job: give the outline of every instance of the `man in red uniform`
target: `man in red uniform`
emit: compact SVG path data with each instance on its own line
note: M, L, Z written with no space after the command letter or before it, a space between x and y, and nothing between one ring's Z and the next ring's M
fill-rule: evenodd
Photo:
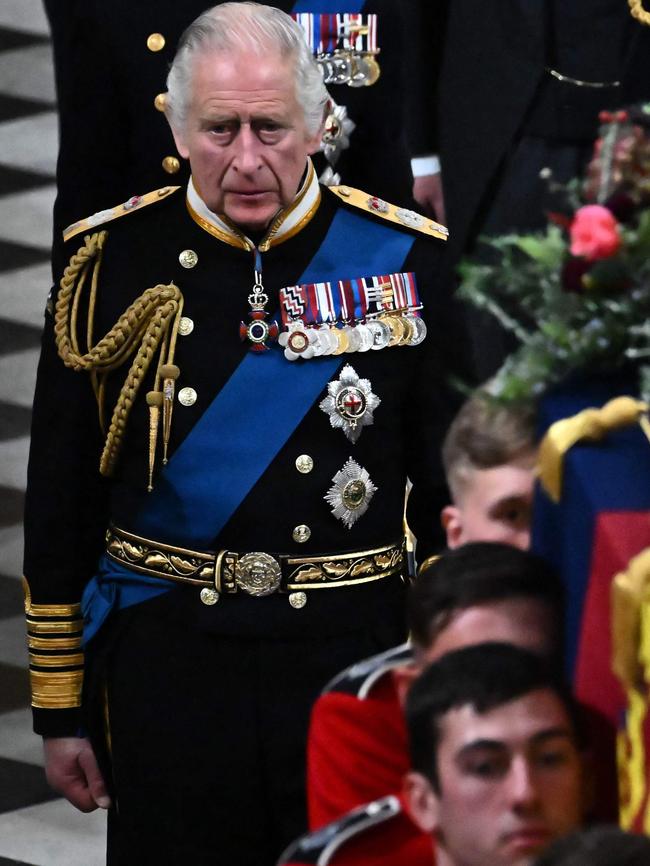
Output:
M411 590L408 620L413 646L404 645L350 667L330 684L314 707L308 746L308 787L310 826L316 829L356 807L390 794L399 794L409 764L406 729L402 709L408 687L424 666L447 652L486 640L497 640L516 644L545 655L558 656L561 631L562 592L557 578L545 563L532 555L506 545L491 543L471 543L445 554L424 569ZM431 839L421 834L403 813L359 841L348 846L345 856L356 862L377 862L375 855L398 849L408 855L410 864L431 864Z

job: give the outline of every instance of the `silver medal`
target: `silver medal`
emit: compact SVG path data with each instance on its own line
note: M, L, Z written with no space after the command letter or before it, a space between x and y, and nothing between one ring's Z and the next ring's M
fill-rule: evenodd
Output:
M410 346L416 346L421 344L424 340L427 334L427 327L423 319L412 315L407 316L413 330L409 343Z
M354 328L359 337L359 352L367 352L372 348L373 342L373 336L366 324L359 324Z
M331 355L338 346L338 341L328 325L323 325L318 330L317 334L318 340L323 348L321 354L326 355Z
M377 319L367 321L366 326L372 334L373 342L372 349L377 350L382 349L388 346L391 338L391 332L389 327L383 322Z
M335 429L342 429L347 438L353 443L357 441L364 426L370 426L373 422L373 412L379 405L381 401L372 391L370 380L360 378L351 365L347 364L343 368L338 379L328 383L328 396L319 404L319 408L329 416L331 426Z
M361 341L358 333L354 327L346 326L344 330L346 331L348 339L348 344L345 351L349 353L359 352Z
M347 528L351 529L354 524L367 510L370 502L377 489L370 479L367 471L360 466L350 457L343 467L333 478L333 485L328 491L324 498L331 505L331 512L336 518L341 520Z

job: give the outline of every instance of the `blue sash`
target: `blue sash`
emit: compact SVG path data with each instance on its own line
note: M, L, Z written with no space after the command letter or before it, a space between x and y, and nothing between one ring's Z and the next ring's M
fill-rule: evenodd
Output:
M290 363L285 359L279 345L264 354L248 353L156 479L155 488L128 530L167 543L195 549L207 549L278 454L344 360L337 356ZM371 275L400 270L415 239L409 234L341 208L336 214L322 244L298 282L305 283L332 281L344 275ZM83 639L89 640L112 607L130 606L174 587L170 581L145 579L105 557L101 560L98 575L88 584L82 603L87 625ZM105 592L99 585L115 577L118 585ZM131 584L127 595L119 589L125 580Z

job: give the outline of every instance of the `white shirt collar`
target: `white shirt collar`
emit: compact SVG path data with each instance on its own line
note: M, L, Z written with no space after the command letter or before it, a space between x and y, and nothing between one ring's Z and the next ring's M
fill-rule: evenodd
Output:
M278 212L271 222L270 226L259 246L260 251L264 251L280 243L299 232L310 220L316 211L320 202L321 192L311 159L308 158L307 171L303 182L292 203L286 208ZM205 230L222 240L236 247L251 250L255 248L255 243L224 215L218 215L211 211L200 196L190 176L187 191L187 204L191 217Z

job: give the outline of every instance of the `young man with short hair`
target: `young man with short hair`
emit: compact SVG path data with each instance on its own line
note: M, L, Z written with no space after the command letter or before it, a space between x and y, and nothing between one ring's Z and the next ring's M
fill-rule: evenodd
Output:
M478 390L464 403L447 432L442 449L443 464L453 502L442 509L441 518L449 547L454 548L469 541L501 541L527 550L530 543L530 522L536 452L534 437L534 411L531 404L499 405L484 391Z
M529 866L550 843L579 827L584 809L582 742L578 712L568 691L543 658L513 645L492 643L471 646L447 654L427 669L411 687L406 705L412 769L405 780L405 794L410 814L418 826L434 838L437 866Z

